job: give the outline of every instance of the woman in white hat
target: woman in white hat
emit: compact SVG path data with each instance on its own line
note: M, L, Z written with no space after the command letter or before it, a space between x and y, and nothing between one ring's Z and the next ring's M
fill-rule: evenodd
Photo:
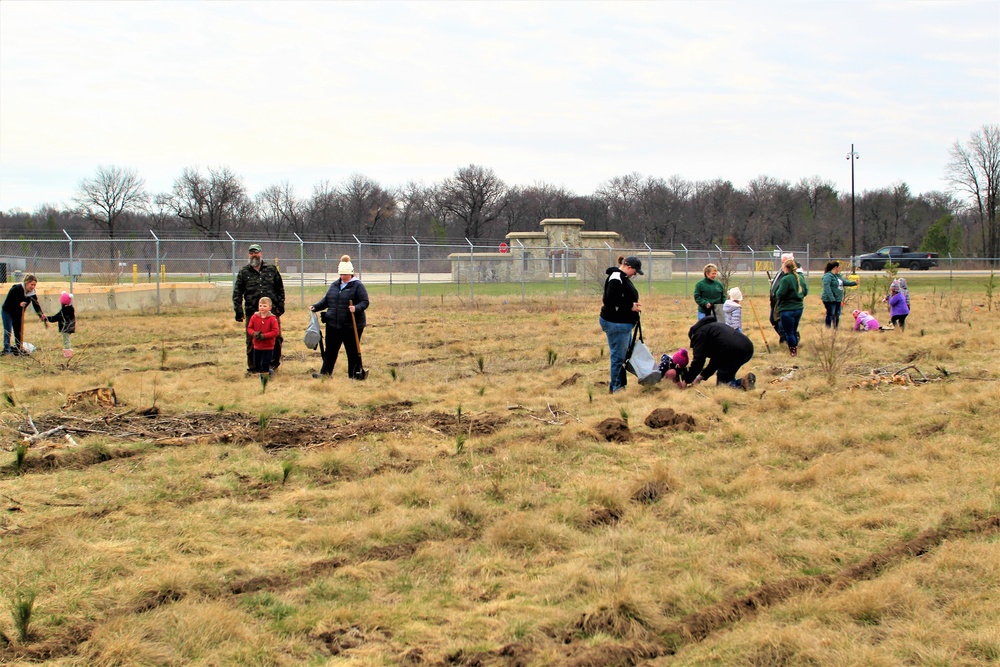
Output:
M330 285L326 294L320 301L310 306L310 310L317 312L323 311L320 316L326 327L326 343L321 371L312 375L318 378L331 376L342 344L348 357L348 376L353 379L363 379L365 375L360 354L355 337L355 322L357 329L357 341L359 342L366 324L365 312L369 304L369 297L365 287L355 274L353 265L348 255L343 255L338 267L339 279Z

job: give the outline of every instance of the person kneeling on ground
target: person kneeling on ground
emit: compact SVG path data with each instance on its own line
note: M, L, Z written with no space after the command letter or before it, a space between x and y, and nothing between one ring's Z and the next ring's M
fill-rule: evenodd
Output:
M756 375L751 372L739 380L736 376L741 367L752 359L754 352L754 346L749 338L713 317L706 317L690 327L689 334L692 362L681 378L680 386L693 385L710 378L713 374L717 374L717 384L724 384L747 391L755 389Z
M866 311L854 310L853 315L855 319L854 331L877 331L882 329L877 319L871 315Z

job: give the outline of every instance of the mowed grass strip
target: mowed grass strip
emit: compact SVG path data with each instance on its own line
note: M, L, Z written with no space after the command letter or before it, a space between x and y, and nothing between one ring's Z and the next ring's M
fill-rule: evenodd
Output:
M808 298L801 354L792 360L768 329L769 355L750 317L758 387L750 394L706 384L682 392L666 384L607 395L607 347L597 323L597 297L507 299L483 295L474 303L385 295L374 300L363 342L368 381L349 381L341 361L330 380L312 379L320 359L299 340L308 318L293 308L285 317L285 362L266 389L245 374L242 330L226 310L171 311L159 316L81 312L76 356L66 364L57 335L38 328L35 358L5 360L0 371L6 461L0 460L3 609L21 593L35 593L29 637L20 639L10 616L0 616L3 661L61 664L572 664L988 664L999 656L997 533L988 521L1000 511L998 313L976 302L977 283L967 284L962 306L940 289L918 292L911 281L914 308L906 331L843 335L853 346L833 371L823 361L822 306ZM685 345L691 304L670 295L644 296L644 335L656 355ZM13 452L30 415L39 425L66 424L78 447L58 435L28 447L20 468ZM75 391L112 386L120 405L60 408ZM692 416L693 430L648 427L643 420L658 407ZM630 441L605 441L595 429L605 418L627 419ZM945 536L919 554L902 548L929 533ZM914 383L871 383L906 367ZM751 613L734 613L741 600L756 600ZM693 619L721 620L693 633ZM233 437L198 440L218 431Z

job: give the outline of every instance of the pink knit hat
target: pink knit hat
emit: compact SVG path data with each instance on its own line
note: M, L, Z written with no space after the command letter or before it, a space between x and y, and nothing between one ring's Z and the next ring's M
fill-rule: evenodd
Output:
M681 367L686 367L689 361L688 351L684 348L680 348L674 355L672 355L671 359L676 366Z
M62 305L68 305L72 303L73 298L72 294L64 291L61 295L59 300Z

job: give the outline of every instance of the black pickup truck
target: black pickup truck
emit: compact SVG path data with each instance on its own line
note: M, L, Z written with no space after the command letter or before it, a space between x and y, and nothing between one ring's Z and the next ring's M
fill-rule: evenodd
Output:
M929 252L911 252L909 246L885 246L874 253L864 254L857 257L857 262L861 270L882 270L886 263L890 261L902 268L908 268L912 270L924 270L938 266L938 254Z

